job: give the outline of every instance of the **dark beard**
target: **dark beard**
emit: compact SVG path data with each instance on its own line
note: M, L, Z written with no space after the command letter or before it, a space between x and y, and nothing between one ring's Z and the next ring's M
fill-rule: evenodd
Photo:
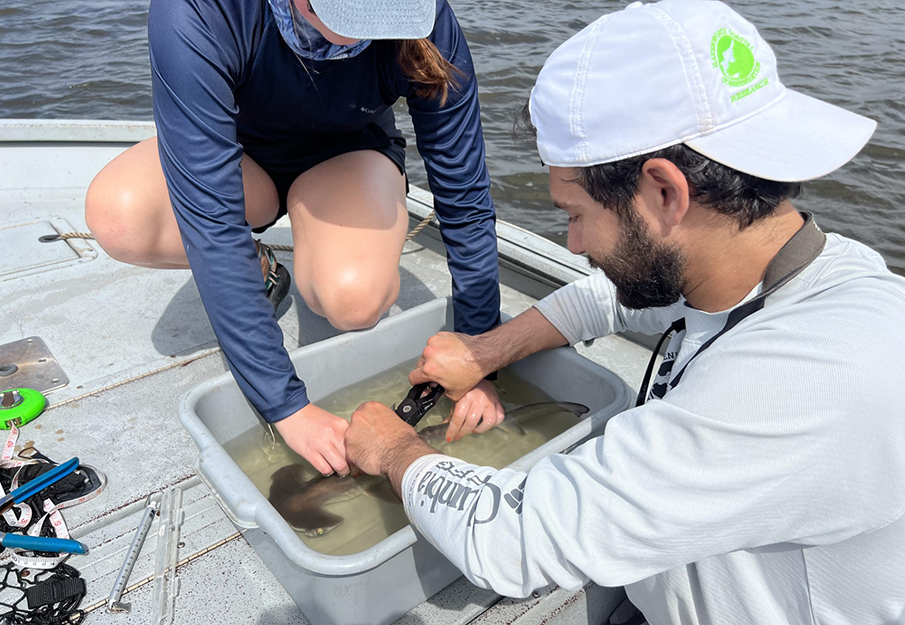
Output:
M591 267L602 270L615 287L618 302L627 308L638 309L669 306L677 302L681 296L685 286L684 271L686 261L684 255L677 248L652 241L646 223L638 215L632 214L627 217L620 217L622 233L612 254L605 257L595 258L588 255L588 261Z

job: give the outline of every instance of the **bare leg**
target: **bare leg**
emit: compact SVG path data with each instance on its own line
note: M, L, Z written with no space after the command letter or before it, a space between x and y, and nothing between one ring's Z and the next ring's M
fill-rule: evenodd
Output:
M89 186L86 198L86 220L89 228L102 248L112 257L125 263L158 268L187 268L188 264L169 197L157 150L157 137L136 144L117 157L101 170ZM244 156L242 162L243 179L246 196L246 219L254 227L270 223L276 216L279 204L276 189L269 176L250 157Z
M398 268L408 222L405 200L405 180L394 163L381 153L371 150L363 150L337 156L305 172L296 179L287 196L294 243L294 274L297 287L308 305L314 312L327 318L334 327L343 330L361 329L375 324L381 315L389 309L398 296L400 281Z

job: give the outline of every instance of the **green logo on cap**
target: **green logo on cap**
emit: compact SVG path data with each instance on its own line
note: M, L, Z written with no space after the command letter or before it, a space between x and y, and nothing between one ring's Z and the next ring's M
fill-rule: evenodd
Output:
M755 59L752 46L746 39L729 29L724 28L717 31L714 35L711 42L711 55L713 67L719 70L723 76L722 82L731 87L739 87L749 84L757 78L760 68L760 63Z

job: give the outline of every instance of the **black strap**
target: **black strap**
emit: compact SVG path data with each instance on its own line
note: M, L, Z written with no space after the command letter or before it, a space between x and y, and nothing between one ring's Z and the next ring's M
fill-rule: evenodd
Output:
M802 211L804 224L777 253L767 266L764 277L764 290L756 297L731 311L723 328L700 347L686 363L682 370L668 381L670 389L677 386L689 364L720 337L732 329L745 318L763 308L765 299L799 274L819 256L825 246L826 236L815 224L811 213ZM661 337L652 355L637 399L636 406L644 405L646 399L651 376L656 359L666 338L674 332L681 331L685 326L684 318L673 323Z
M83 578L65 578L59 579L55 576L47 580L38 583L25 589L25 594L29 610L60 602L71 597L86 594L86 585Z
M654 350L648 364L640 389L636 402L636 407L644 404L646 399L654 367L656 360L660 353L663 344L669 336L675 332L679 332L685 329L685 321L684 317L673 322L671 326L662 334Z

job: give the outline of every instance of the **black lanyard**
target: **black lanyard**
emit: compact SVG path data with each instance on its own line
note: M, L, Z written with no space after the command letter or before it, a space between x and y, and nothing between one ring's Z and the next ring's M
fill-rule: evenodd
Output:
M677 386L691 361L712 345L721 336L728 332L744 319L763 308L766 297L785 285L802 271L819 256L825 246L826 236L816 225L810 213L801 211L805 223L777 253L767 266L763 281L764 289L757 297L730 311L725 325L721 330L702 345L688 361L679 373L670 379L669 388ZM685 330L685 319L681 318L673 323L661 337L650 359L636 403L636 407L644 404L648 394L653 369L661 348L667 337L673 333Z

